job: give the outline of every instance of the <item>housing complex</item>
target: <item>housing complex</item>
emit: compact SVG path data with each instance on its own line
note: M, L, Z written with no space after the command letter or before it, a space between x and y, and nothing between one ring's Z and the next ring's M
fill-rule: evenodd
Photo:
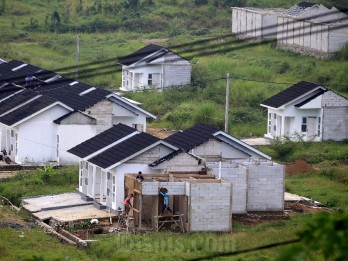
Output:
M0 139L1 149L6 149L12 161L21 164L70 164L77 163L77 158L71 154L67 150L120 122L140 130L146 130L146 118L155 118L155 116L127 100L109 91L93 87L75 80L63 77L53 72L19 61L14 60L9 62L1 62L0 67Z
M124 208L123 200L128 194L133 194L133 214L136 218L137 224L141 226L142 222L154 224L159 215L159 210L163 204L159 195L159 189L166 189L170 196L171 208L175 214L181 215L186 230L193 231L231 231L231 213L245 213L249 211L283 211L284 205L284 167L271 161L270 157L235 138L213 127L201 124L181 132L176 133L166 139L162 140L124 125L119 124L106 131L72 148L68 151L80 158L80 179L79 190L83 198L95 201L96 206L116 211ZM144 181L136 180L136 175L139 171L143 173ZM197 219L195 215L207 217ZM113 133L114 139L107 138Z

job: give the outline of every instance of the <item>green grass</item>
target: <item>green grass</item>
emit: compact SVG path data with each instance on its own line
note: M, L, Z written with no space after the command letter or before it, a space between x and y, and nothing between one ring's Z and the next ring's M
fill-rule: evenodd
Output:
M60 169L55 173L45 173L41 171L20 172L19 175L12 178L8 178L7 180L0 182L0 195L2 195L9 199L15 205L19 206L23 197L28 197L40 195L55 194L74 191L78 185L78 171L77 167L65 167Z
M10 228L0 228L0 259L3 260L93 260L83 251L77 249L77 248L63 244L53 237L47 234L40 228L18 230ZM34 259L35 256L43 259Z
M328 176L325 172L317 174L308 174L286 175L286 189L288 192L296 194L307 197L320 202L326 206L348 210L348 188L347 184L333 180L332 176ZM348 174L345 171L345 177L347 180Z

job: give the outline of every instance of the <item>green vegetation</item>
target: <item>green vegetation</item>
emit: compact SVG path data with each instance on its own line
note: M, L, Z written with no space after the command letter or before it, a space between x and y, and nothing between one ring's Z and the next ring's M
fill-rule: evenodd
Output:
M75 78L75 61L76 35L80 34L80 60L79 79L93 86L116 90L121 84L120 66L115 64L117 58L128 54L151 42L167 46L193 62L193 83L189 86L166 91L162 93L149 90L142 93L129 93L128 97L142 102L144 108L160 117L152 124L160 127L182 129L204 122L220 127L224 127L225 79L226 73L230 73L231 78L230 91L230 112L229 132L236 137L259 136L265 134L266 122L265 110L259 106L263 100L299 81L303 80L321 83L339 93L348 96L348 65L346 48L341 51L334 60L327 61L276 50L273 44L259 45L249 47L244 43L236 43L235 38L225 36L230 33L231 6L290 7L298 1L265 0L261 1L245 0L198 0L194 1L176 0L157 1L153 0L91 0L61 1L12 0L0 6L1 58L22 60L44 68L56 71L68 77ZM329 6L333 3L339 5L339 1L320 1ZM203 39L212 39L204 43L196 42Z
M40 195L55 194L74 191L78 185L78 172L77 167L65 167L54 171L49 166L46 171L39 169L33 172L23 171L16 176L12 178L8 178L7 180L0 182L0 195L2 195L9 199L14 205L19 205L23 197L27 197Z

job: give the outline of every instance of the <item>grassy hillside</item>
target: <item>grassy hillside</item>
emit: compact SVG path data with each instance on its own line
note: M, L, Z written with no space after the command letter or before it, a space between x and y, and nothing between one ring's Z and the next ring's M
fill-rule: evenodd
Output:
M318 82L348 97L348 70L347 51L331 61L327 61L276 50L272 44L250 46L245 43L237 43L235 38L226 36L230 31L230 6L241 5L264 7L290 7L298 1L260 0L239 1L197 0L193 1L173 0L158 1L146 0L77 0L73 1L63 0L14 0L0 2L5 4L0 5L0 57L7 60L18 59L75 78L76 34L80 35L79 80L98 87L116 90L120 86L121 78L120 67L116 65L117 58L128 54L151 42L170 47L193 62L193 85L161 93L150 91L128 94L128 96L143 103L143 107L160 117L152 124L168 128L183 129L199 122L209 123L220 127L224 127L225 77L227 72L232 77L230 87L230 133L238 137L263 135L266 127L265 111L258 105L261 101L301 80ZM198 41L211 38L203 44ZM329 6L334 1L326 1ZM208 55L205 51L211 51Z

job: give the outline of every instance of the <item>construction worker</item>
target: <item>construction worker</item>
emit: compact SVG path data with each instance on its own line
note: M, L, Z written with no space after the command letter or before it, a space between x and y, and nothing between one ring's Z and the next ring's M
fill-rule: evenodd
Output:
M129 213L130 209L132 209L133 208L131 203L131 199L132 199L134 195L132 194L131 194L127 197L126 197L123 203L125 206L125 210L127 214Z
M169 198L168 191L165 189L162 190L166 191L164 193L160 190L162 189L159 189L159 193L164 197L164 205L161 212L161 215L163 215L165 210L168 210L171 214L172 212L172 211L169 206L168 196Z
M144 178L141 171L139 171L137 176L136 177L137 180L141 182L144 181Z

